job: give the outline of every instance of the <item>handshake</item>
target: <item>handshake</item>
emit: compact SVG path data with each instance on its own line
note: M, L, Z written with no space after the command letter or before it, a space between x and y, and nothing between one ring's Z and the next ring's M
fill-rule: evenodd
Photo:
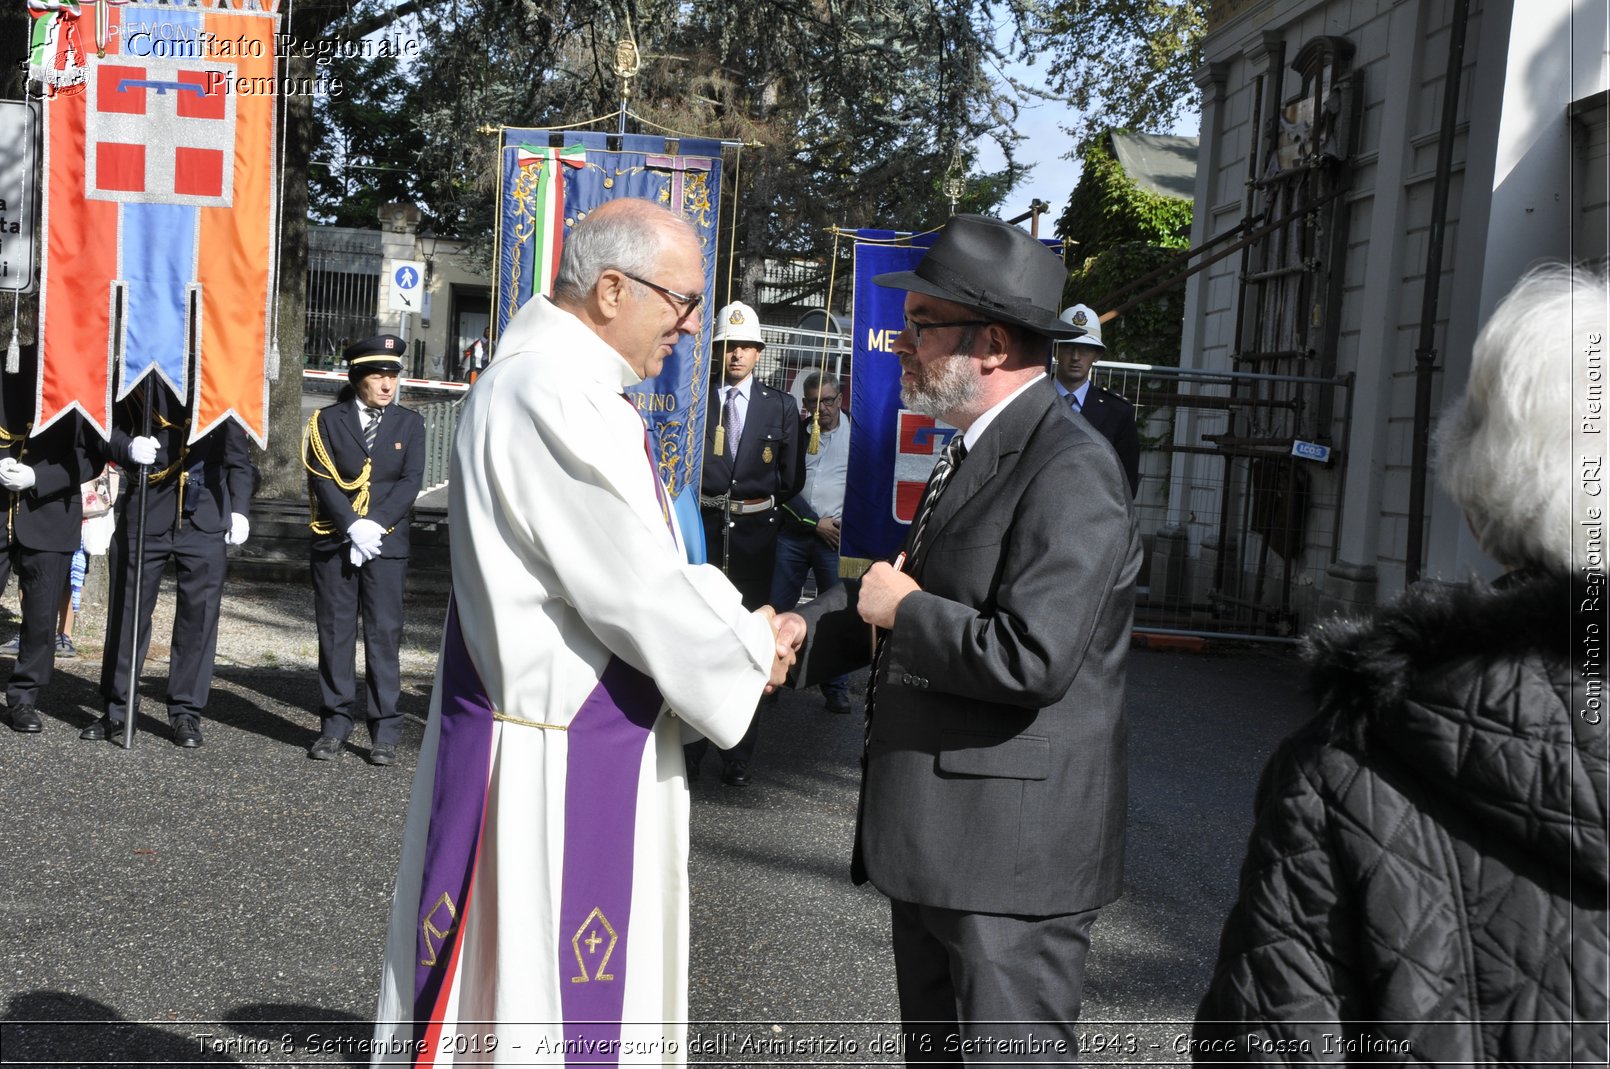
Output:
M797 661L797 655L807 633L806 621L797 614L790 612L778 615L769 604L758 611L769 623L774 633L775 649L770 678L765 690L768 695L784 684L788 673Z

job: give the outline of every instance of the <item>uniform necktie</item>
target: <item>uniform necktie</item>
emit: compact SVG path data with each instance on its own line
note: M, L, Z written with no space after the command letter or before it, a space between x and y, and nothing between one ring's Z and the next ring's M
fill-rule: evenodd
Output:
M966 448L962 434L956 433L942 453L931 474L920 502L910 550L906 557L903 569L910 574L918 561L927 527L937 502L956 468L965 456ZM888 634L879 630L868 685L864 746L870 739L871 719L874 711L876 690Z
M364 443L366 450L372 452L377 436L379 424L384 410L376 407L366 407L365 412L366 421L363 432Z
M730 446L732 455L736 456L742 432L743 420L737 408L737 401L739 392L738 387L729 387L723 413L723 420L727 442Z
M1069 393L1068 397L1072 411L1077 412L1082 412L1082 406L1076 393Z

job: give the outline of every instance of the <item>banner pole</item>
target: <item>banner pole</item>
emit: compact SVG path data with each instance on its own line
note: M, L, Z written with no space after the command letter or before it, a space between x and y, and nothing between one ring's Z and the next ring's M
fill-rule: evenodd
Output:
M126 706L122 748L131 749L135 723L139 710L139 694L138 633L141 627L140 612L146 532L148 490L147 465L141 464L136 467L139 481L136 508L132 590L129 595L132 601L124 606L134 623L127 636L129 669L128 684L129 691ZM152 429L153 384L148 381L144 390L145 398L142 423L142 436L150 438Z

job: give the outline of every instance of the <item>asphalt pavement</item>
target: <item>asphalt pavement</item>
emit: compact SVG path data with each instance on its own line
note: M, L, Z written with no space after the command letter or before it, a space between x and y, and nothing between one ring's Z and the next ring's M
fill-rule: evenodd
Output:
M43 704L45 732L31 737L0 730L0 907L7 953L0 960L0 1065L361 1065L368 1036L400 833L428 700L443 605L438 598L411 599L405 645L403 710L407 717L400 763L386 770L365 764L360 731L341 761L313 763L304 750L317 734L317 683L309 591L292 584L233 584L226 597L216 678L202 749L182 750L169 743L161 700L171 596L164 594L144 681L141 729L132 752L77 739L77 730L98 714L99 622L90 614L79 628L81 659L61 663ZM827 714L817 693L786 693L765 714L752 788L722 787L713 754L693 792L691 1062L813 1064L893 1061L896 1007L885 900L848 882L861 718ZM1130 664L1131 806L1126 893L1096 923L1086 985L1084 1064L1170 1062L1209 976L1249 826L1257 774L1277 741L1306 718L1300 671L1288 652L1254 647L1198 654L1134 651ZM865 672L852 684L859 707Z

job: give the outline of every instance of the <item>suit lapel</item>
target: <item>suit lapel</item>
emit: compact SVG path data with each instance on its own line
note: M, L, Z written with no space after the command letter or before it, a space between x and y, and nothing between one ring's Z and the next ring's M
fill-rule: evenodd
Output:
M925 542L944 530L957 513L980 492L996 474L1004 460L1020 452L1032 428L1040 421L1053 403L1063 403L1047 381L1025 391L1000 412L981 436L975 448L969 451L939 499L930 523L934 533L925 537Z
M336 433L344 435L361 457L367 455L358 426L357 402L353 399L336 405L331 411L336 427Z

